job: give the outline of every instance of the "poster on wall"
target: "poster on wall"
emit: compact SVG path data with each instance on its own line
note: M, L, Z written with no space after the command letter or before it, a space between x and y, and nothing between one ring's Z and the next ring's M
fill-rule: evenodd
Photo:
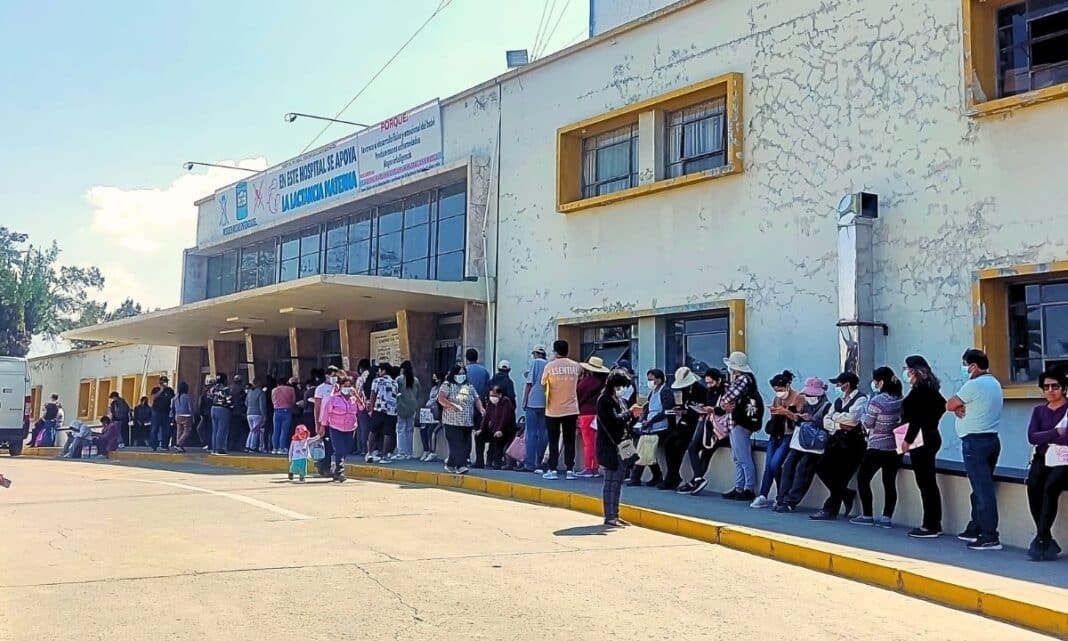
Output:
M386 362L395 365L400 363L400 356L399 333L399 329L389 329L370 333L370 353L372 362L376 364Z
M359 181L361 190L367 190L439 166L443 163L443 155L440 102L435 100L387 119L358 133L357 140L359 151Z
M198 234L198 245L252 233L259 227L286 218L294 217L321 210L333 204L346 195L355 195L359 189L357 137L353 134L307 153L216 192L214 199L203 203L202 207L214 208L215 225L198 226L198 231L206 226L207 234Z

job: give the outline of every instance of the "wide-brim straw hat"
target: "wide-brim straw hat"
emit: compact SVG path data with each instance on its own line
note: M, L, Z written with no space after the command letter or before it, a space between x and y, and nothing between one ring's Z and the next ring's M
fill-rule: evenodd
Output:
M699 381L697 377L689 367L681 367L676 370L674 383L672 385L672 389L684 389L690 387Z
M602 357L592 356L585 362L579 364L580 366L587 371L598 373L608 373L611 371L604 364Z

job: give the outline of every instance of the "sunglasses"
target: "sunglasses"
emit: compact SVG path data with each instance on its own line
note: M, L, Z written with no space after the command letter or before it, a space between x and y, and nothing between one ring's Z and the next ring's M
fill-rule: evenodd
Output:
M1044 384L1040 385L1041 389L1048 391L1058 391L1062 389L1061 385L1057 383L1053 383L1051 384Z

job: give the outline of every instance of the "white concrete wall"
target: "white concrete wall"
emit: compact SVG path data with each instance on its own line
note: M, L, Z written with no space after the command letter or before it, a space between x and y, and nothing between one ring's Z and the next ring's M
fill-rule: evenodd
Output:
M590 37L598 35L657 10L672 4L675 0L590 0Z
M552 339L555 319L743 297L748 307L748 348L762 386L773 372L788 368L802 375L833 376L839 360L836 342L835 206L843 194L863 189L880 193L882 210L876 233L877 316L891 326L880 360L899 369L906 354L925 353L950 393L959 383L959 354L973 342L970 278L976 268L1065 258L1068 227L1049 224L1060 206L1063 149L1068 148L1067 102L1039 105L1002 117L977 120L963 115L961 8L959 0L920 2L862 0L769 2L717 0L700 3L507 81L503 97L498 357L524 363L531 344ZM556 131L559 127L728 72L742 72L745 78L745 173L565 216L554 211ZM1003 427L1003 464L1024 468L1029 450L1023 435L1032 402L1010 402ZM959 458L959 443L946 420L944 458ZM642 357L655 351L643 343Z
M71 351L32 359L28 361L31 386L42 386L42 403L47 401L51 394L58 394L64 407L65 425L77 418L79 384L82 379L96 379L127 376L141 373L154 374L167 373L176 385L174 378L177 367L177 348L162 346L128 345L116 345ZM102 412L98 410L90 423L95 425Z

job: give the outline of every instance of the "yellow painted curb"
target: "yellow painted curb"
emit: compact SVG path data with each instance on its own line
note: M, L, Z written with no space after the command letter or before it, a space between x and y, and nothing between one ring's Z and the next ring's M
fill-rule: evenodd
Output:
M33 457L58 458L62 452L62 448L56 447L25 447L25 445L20 456Z
M888 589L950 607L978 614L1047 634L1068 637L1068 612L1062 612L878 563L775 539L770 534L627 505L620 505L620 516L636 525L670 534L710 543ZM485 478L348 463L346 470L350 477L459 489L508 499L562 508L597 515L602 513L600 500L594 496ZM119 451L114 454L116 460L175 462L186 458L213 465L265 472L284 472L289 468L287 459L247 456L216 457ZM23 454L30 456L58 456L59 448L27 448Z

